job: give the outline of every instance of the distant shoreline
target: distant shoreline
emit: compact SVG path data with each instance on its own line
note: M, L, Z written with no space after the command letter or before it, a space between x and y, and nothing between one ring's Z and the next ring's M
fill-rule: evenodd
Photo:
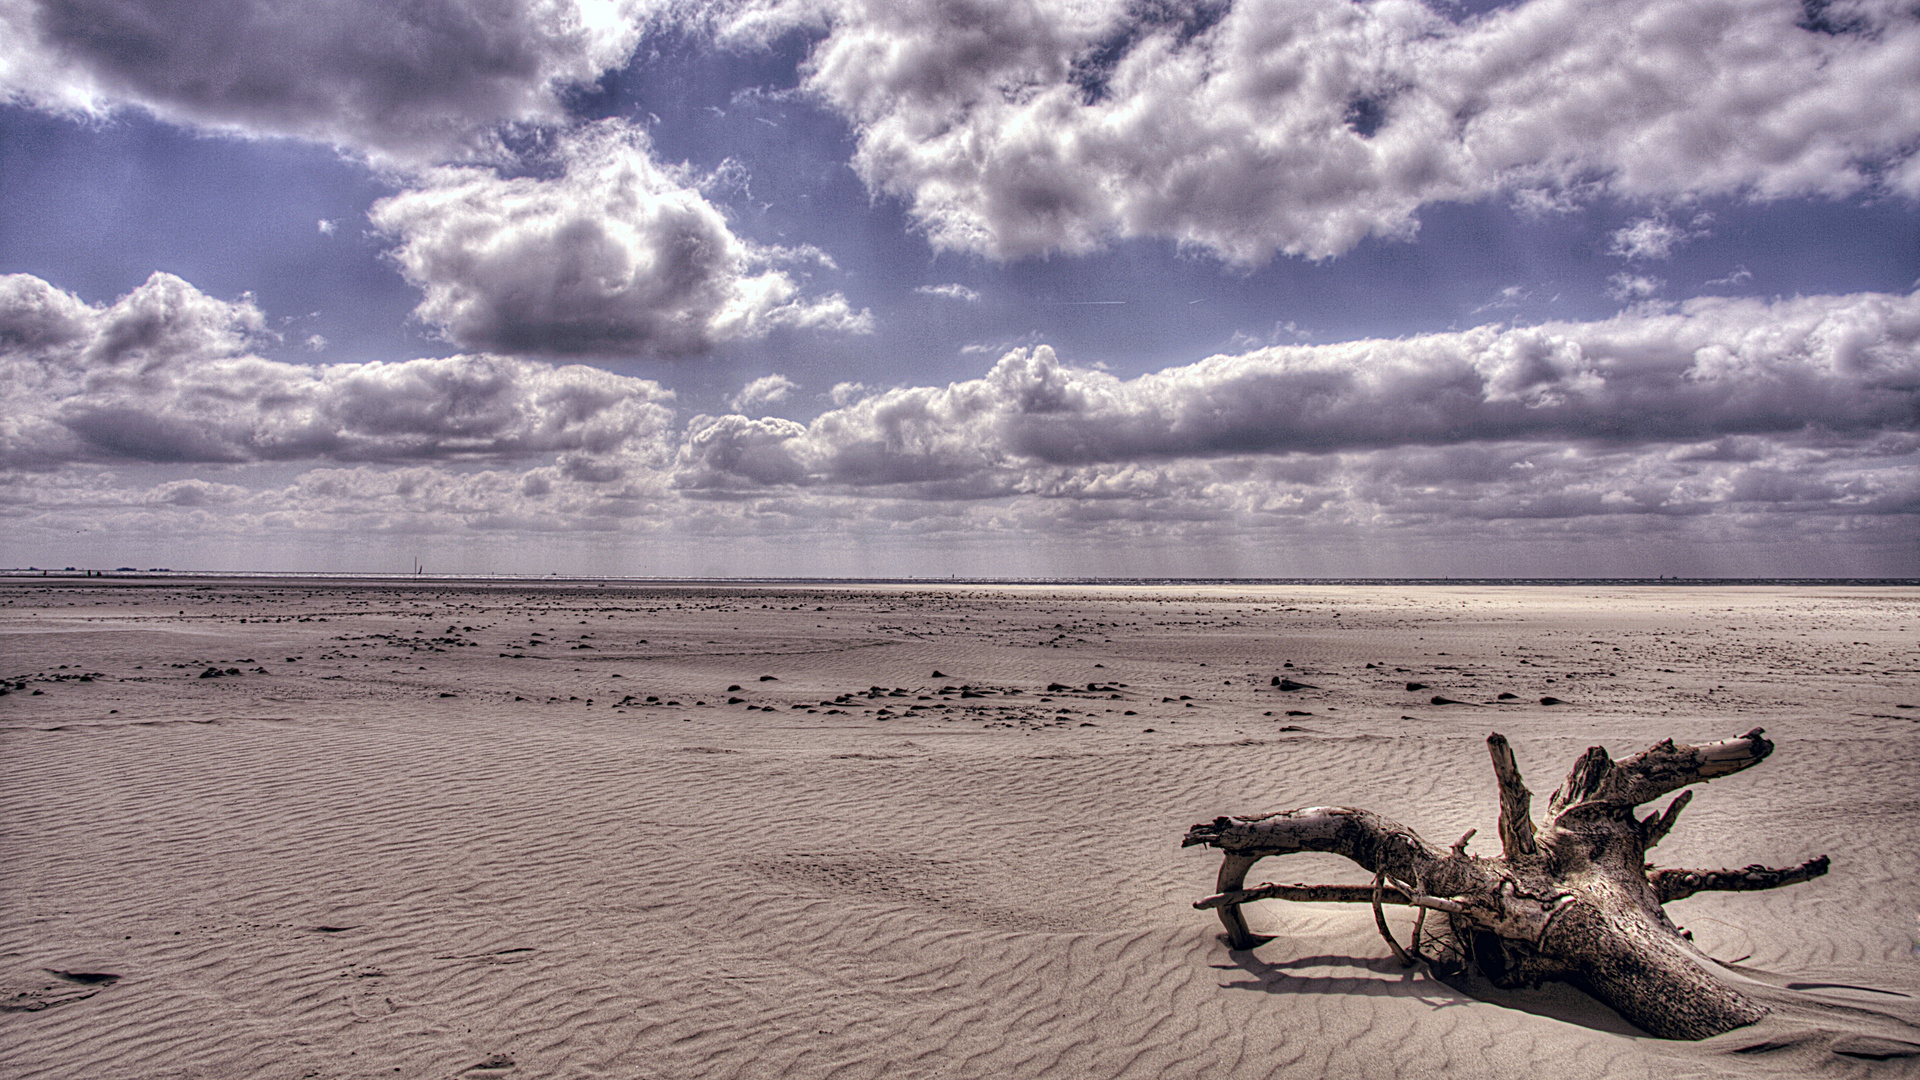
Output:
M87 582L282 581L390 586L409 584L617 585L634 586L765 587L949 586L953 587L1064 586L1093 587L1317 587L1446 586L1499 587L1791 586L1796 587L1920 587L1920 577L1792 577L1770 578L1722 577L1591 578L1405 577L1191 577L940 578L936 577L644 577L603 575L423 574L389 574L342 572L114 570L13 568L0 570L0 580L35 580Z

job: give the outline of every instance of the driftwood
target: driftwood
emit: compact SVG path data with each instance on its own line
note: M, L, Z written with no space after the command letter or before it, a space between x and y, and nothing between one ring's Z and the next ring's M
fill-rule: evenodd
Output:
M1251 933L1239 905L1261 899L1373 904L1379 929L1403 963L1427 962L1444 973L1471 965L1500 987L1532 986L1550 978L1575 983L1647 1032L1673 1039L1702 1039L1752 1023L1769 1011L1736 988L1667 916L1661 905L1702 892L1768 889L1809 880L1828 872L1826 856L1783 870L1751 865L1743 870L1650 870L1645 853L1670 831L1693 792L1682 792L1664 811L1641 818L1635 808L1675 790L1746 769L1767 757L1774 747L1757 727L1740 737L1698 746L1675 745L1670 739L1617 763L1599 746L1585 751L1549 802L1546 824L1537 830L1531 815L1531 798L1506 739L1496 732L1487 739L1499 787L1501 858L1470 857L1465 850L1472 831L1449 849L1434 848L1407 827L1361 809L1314 807L1250 817L1223 817L1191 828L1182 846L1208 845L1224 852L1216 893L1193 906L1218 911L1230 947L1249 950L1272 939ZM1310 851L1342 855L1376 875L1373 885L1243 885L1248 870L1261 858ZM1394 940L1379 910L1384 903L1419 908L1410 952Z

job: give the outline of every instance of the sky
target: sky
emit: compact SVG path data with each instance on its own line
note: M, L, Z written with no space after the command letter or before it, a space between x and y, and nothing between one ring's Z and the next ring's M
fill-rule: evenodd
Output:
M0 566L731 577L1920 577L1920 10L1904 0L746 0L0 0Z

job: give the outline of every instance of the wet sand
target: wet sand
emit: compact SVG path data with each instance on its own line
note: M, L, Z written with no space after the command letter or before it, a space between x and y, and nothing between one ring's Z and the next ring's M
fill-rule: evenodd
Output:
M1920 589L1859 587L710 587L461 582L0 580L0 1058L4 1077L738 1076L851 1077L1550 1077L1920 1074L1920 969ZM1178 845L1187 826L1217 816L1331 803L1371 808L1445 845L1470 827L1497 850L1486 734L1504 732L1541 802L1587 745L1626 755L1663 738L1699 743L1759 727L1778 747L1759 768L1706 785L1654 856L1664 865L1716 868L1833 857L1828 877L1769 893L1697 895L1668 909L1709 955L1805 989L1810 1009L1692 1045L1651 1039L1568 987L1509 993L1400 969L1362 908L1263 902L1247 910L1271 944L1235 953L1192 902L1211 892L1219 856ZM1254 880L1355 882L1365 875L1342 860L1311 856L1261 864Z

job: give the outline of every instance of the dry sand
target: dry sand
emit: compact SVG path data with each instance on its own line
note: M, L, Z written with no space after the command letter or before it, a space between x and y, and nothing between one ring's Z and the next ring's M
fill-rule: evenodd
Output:
M1920 1058L1833 1054L1831 1044L1893 1052L1920 1038L1920 887L1920 590L1885 588L743 588L265 581L125 582L0 580L0 821L0 1073L8 1077L1208 1077L1914 1075ZM1178 845L1188 825L1217 816L1329 803L1366 806L1445 844L1472 826L1497 850L1486 733L1504 731L1542 799L1582 749L1730 737L1762 724L1779 748L1761 767L1704 787L1656 856L1666 866L1786 865L1830 853L1830 876L1773 893L1700 895L1671 908L1709 955L1813 988L1808 1009L1695 1045L1656 1041L1566 987L1518 994L1446 984L1394 964L1364 908L1267 902L1247 909L1272 944L1231 953L1193 901L1211 892L1218 855ZM1252 880L1361 881L1353 865L1317 856L1261 864ZM1276 674L1317 687L1282 693Z

